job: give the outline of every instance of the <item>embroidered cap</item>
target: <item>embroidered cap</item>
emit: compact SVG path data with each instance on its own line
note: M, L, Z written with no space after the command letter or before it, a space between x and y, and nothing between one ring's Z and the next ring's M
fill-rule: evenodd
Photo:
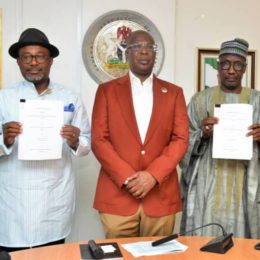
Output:
M219 56L226 54L232 54L240 56L246 59L247 57L248 52L249 44L246 40L239 38L235 38L234 40L223 42L220 49Z

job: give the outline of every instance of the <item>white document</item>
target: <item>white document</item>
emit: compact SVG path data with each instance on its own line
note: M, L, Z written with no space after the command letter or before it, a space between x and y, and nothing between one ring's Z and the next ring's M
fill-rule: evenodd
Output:
M61 158L62 154L62 138L60 134L61 129L63 124L63 105L61 101L51 100L21 100L19 110L19 121L21 122L23 131L21 135L19 135L18 142L18 159L23 160L42 160L57 159Z
M116 251L116 248L112 245L102 245L100 246L105 254L108 253L112 253Z
M122 244L122 247L129 252L135 257L144 256L154 255L167 254L175 252L183 252L189 247L187 246L182 244L176 240L172 240L170 241L165 243L154 247L152 245L152 241L139 242L126 244Z
M214 112L214 116L220 119L218 123L214 125L213 138L213 158L232 159L250 160L252 158L253 148L253 140L252 136L247 137L246 134L249 132L248 127L252 125L253 115L253 109L252 105L248 104L222 104L215 106Z

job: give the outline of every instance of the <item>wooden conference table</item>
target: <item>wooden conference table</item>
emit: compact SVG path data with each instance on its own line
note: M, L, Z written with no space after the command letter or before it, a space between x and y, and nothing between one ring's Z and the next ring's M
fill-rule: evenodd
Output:
M227 259L232 260L255 260L260 259L260 250L255 250L254 245L260 241L255 239L238 239L240 238L233 239L234 245L231 249L224 254L219 254L200 251L200 248L213 238L184 236L178 238L178 241L190 247L185 252L154 256L147 256L135 258L128 252L121 247L122 252L125 260L137 259L140 260L163 260L165 259L172 260L176 259L181 260L223 260ZM14 260L81 260L79 245L87 243L83 241L84 242L70 243L65 243L67 244L37 248L26 250L18 251L11 253L11 259ZM119 246L121 244L142 241L156 240L158 238L152 237L154 238L145 237L147 238L124 238L120 239L98 240L95 242L118 242Z

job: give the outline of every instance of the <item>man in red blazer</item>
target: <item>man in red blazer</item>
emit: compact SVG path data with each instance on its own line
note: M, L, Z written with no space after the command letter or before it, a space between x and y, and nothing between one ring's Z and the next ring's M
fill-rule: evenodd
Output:
M157 49L152 36L144 31L135 31L128 37L126 53L130 68L128 75L100 85L97 91L92 116L92 150L101 164L101 168L96 189L94 208L99 210L101 219L107 238L141 236L163 236L170 235L174 229L175 213L182 210L177 172L176 167L186 151L188 144L188 123L185 100L181 88L159 79L152 73Z

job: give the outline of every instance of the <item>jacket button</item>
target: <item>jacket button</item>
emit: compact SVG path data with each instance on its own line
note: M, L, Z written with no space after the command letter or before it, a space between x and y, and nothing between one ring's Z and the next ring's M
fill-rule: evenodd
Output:
M141 155L145 155L146 151L145 150L141 150Z

